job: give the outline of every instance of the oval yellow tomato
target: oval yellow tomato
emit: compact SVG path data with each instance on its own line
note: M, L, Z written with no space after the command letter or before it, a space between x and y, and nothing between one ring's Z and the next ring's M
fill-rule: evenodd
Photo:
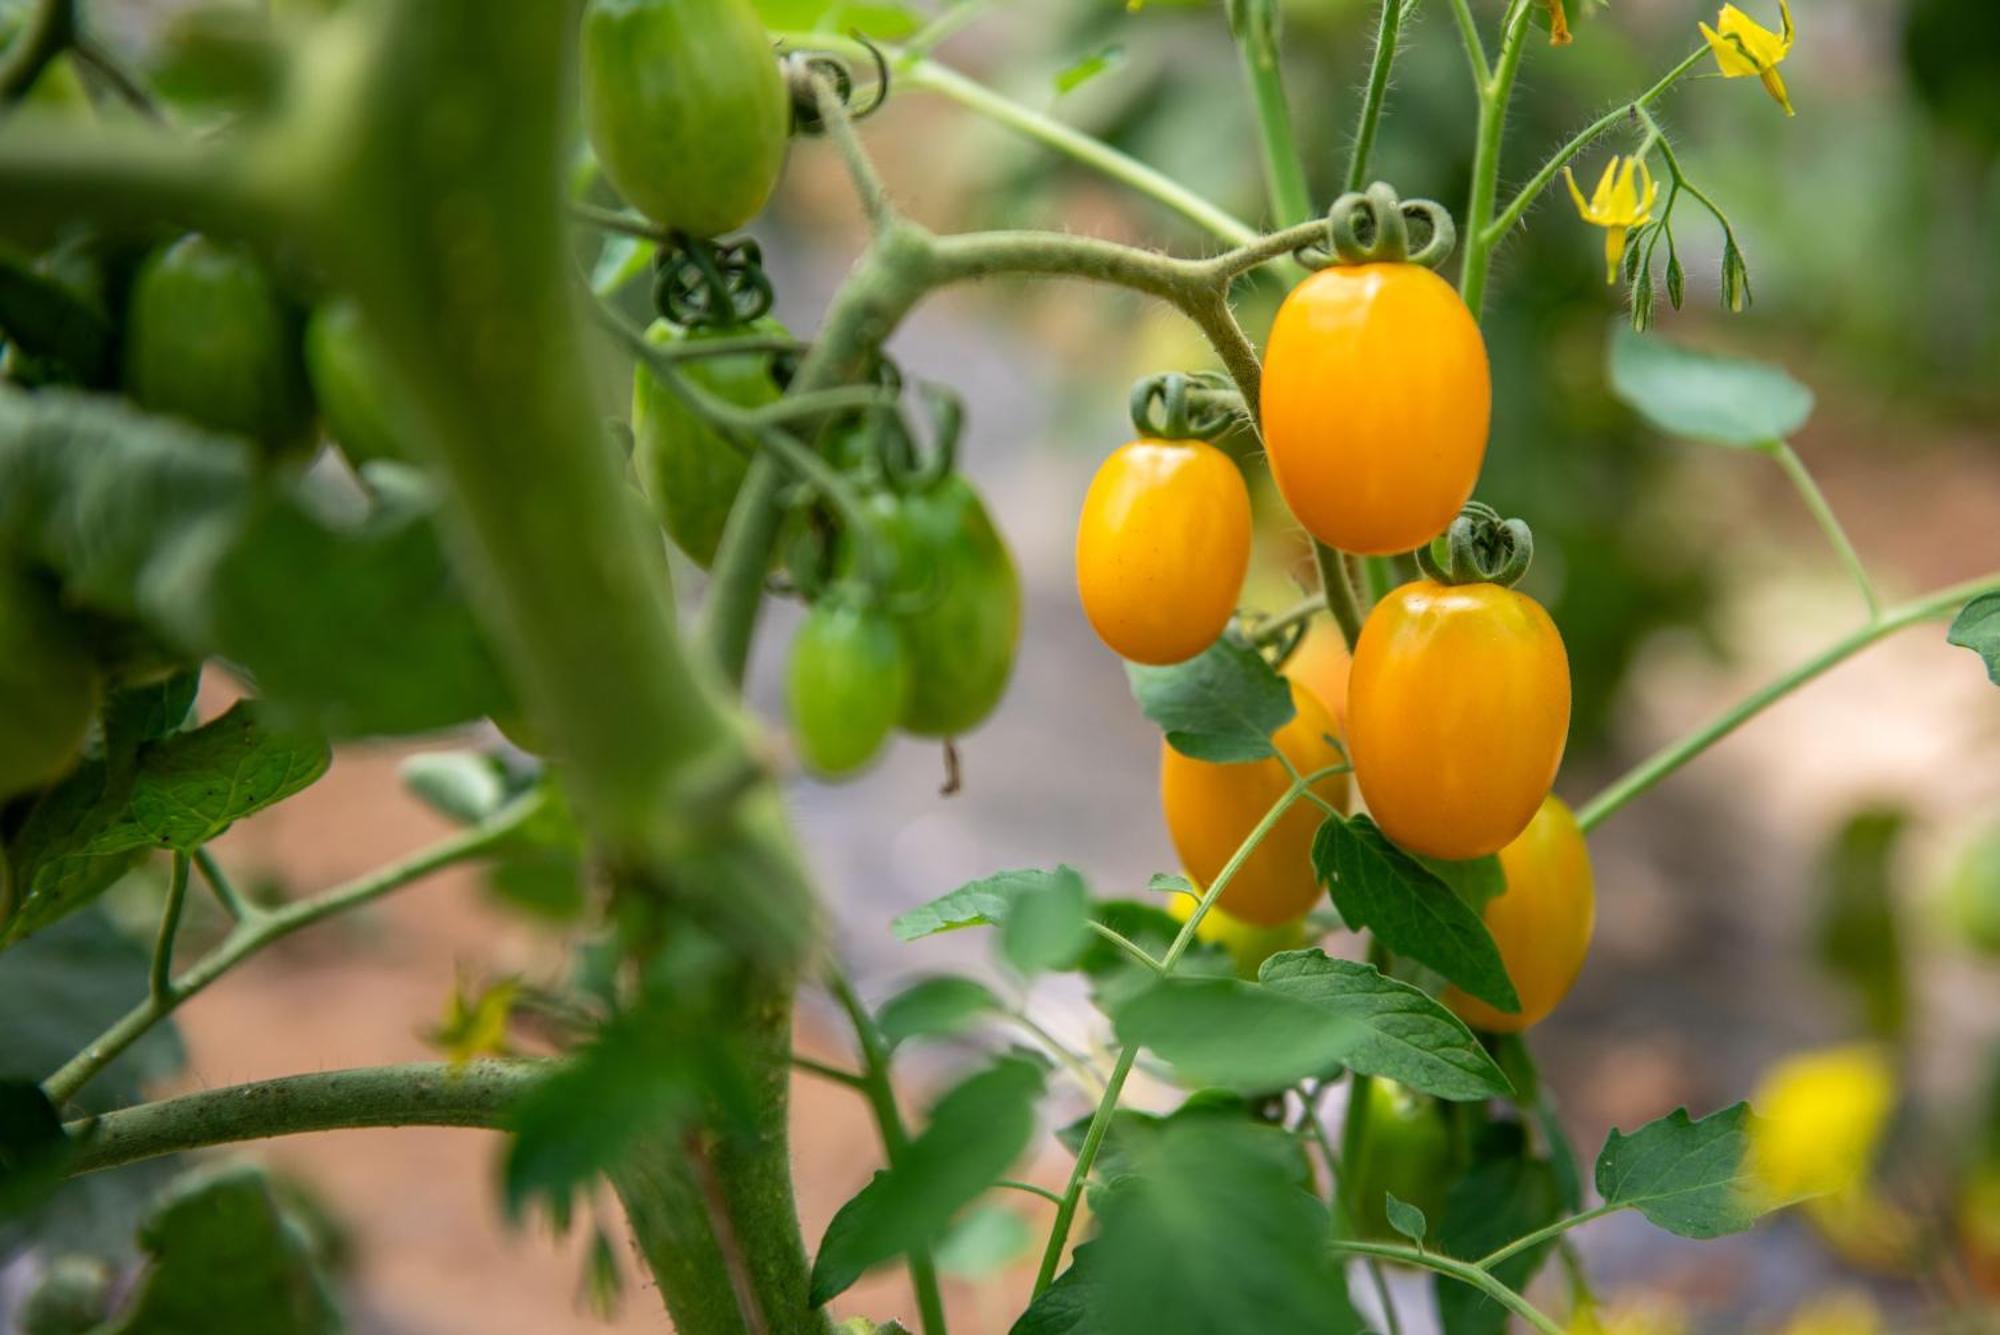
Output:
M1446 1003L1470 1025L1494 1032L1521 1032L1547 1017L1572 988L1584 962L1594 929L1594 880L1585 837L1568 806L1552 795L1545 799L1526 829L1498 853L1507 884L1506 891L1486 903L1483 916L1522 1005L1519 1014L1505 1014L1455 988L1447 990Z
M1570 676L1562 639L1545 610L1530 597L1492 583L1444 585L1425 578L1393 590L1369 615L1358 641L1350 675L1346 736L1357 783L1373 819L1394 842L1414 852L1453 861L1497 852L1527 827L1550 788L1562 758L1570 716Z
M1341 736L1345 733L1348 684L1352 660L1340 631L1330 618L1320 618L1314 622L1283 667L1282 675L1306 687L1333 712Z
M1162 802L1169 833L1185 870L1197 886L1208 886L1291 784L1284 766L1275 758L1240 764L1218 764L1187 757L1163 742L1161 784ZM1311 844L1324 815L1314 803L1300 799L1278 821L1225 887L1217 903L1235 919L1257 926L1273 926L1298 919L1310 911L1322 893L1311 864ZM1341 755L1329 739L1336 733L1333 717L1323 704L1295 682L1290 685L1296 715L1273 736L1274 745L1302 775L1341 764ZM1344 807L1348 789L1345 773L1318 780L1312 790L1337 809Z
M1204 441L1136 440L1113 452L1098 469L1084 500L1076 540L1077 580L1084 611L1103 642L1126 659L1149 665L1173 664L1195 656L1215 641L1233 613L1249 563L1252 526L1251 500L1239 469L1226 454Z
M1389 554L1415 549L1446 529L1471 494L1483 460L1490 420L1491 384L1485 345L1476 323L1453 288L1426 267L1408 263L1372 263L1326 267L1300 284L1283 302L1269 337L1260 396L1263 434L1273 475L1293 515L1320 541L1352 553Z

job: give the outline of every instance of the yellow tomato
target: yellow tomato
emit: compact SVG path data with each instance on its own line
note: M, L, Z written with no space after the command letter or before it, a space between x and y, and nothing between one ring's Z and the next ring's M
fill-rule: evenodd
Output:
M1250 499L1240 471L1227 455L1204 441L1137 440L1108 456L1094 477L1083 503L1076 540L1077 579L1083 608L1101 639L1123 657L1142 664L1163 665L1183 661L1205 650L1223 631L1236 605L1249 561L1252 523Z
M1562 758L1570 715L1570 676L1561 636L1544 609L1525 595L1487 582L1452 586L1419 579L1392 592L1371 611L1358 641L1350 677L1346 737L1360 791L1377 824L1394 842L1414 852L1449 860L1474 858L1499 851L1525 829L1546 796Z
M1447 990L1447 1004L1471 1026L1495 1032L1521 1032L1547 1017L1572 988L1584 962L1594 928L1594 881L1585 838L1569 808L1559 798L1548 796L1525 831L1500 851L1499 859L1506 878L1506 891L1487 902L1483 917L1521 1002L1519 1014L1505 1014L1455 988Z
M1447 528L1471 493L1483 462L1491 408L1490 370L1480 330L1454 289L1430 270L1411 263L1371 263L1326 267L1295 288L1280 308L1269 337L1261 389L1262 426L1272 473L1290 509L1302 525L1321 541L1351 552L1385 555L1415 549Z
M1198 887L1209 885L1291 784L1287 772L1276 758L1241 764L1219 764L1189 758L1163 743L1161 785L1163 808L1169 833L1185 870ZM1314 803L1301 799L1280 818L1223 889L1218 904L1239 921L1272 927L1305 916L1322 894L1311 865L1310 848L1323 815ZM1329 739L1336 733L1332 714L1309 692L1295 682L1290 685L1296 716L1273 736L1274 745L1302 775L1341 764L1340 753ZM1337 809L1344 806L1348 792L1345 774L1318 780L1312 790Z
M1306 687L1332 711L1341 734L1345 733L1348 684L1352 661L1339 629L1329 618L1321 618L1314 622L1284 666L1282 675Z

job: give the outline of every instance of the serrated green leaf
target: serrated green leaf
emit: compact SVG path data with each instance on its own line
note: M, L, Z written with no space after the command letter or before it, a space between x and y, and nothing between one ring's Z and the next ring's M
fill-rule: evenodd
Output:
M2000 593L1989 593L1972 600L1957 615L1947 633L1947 643L1969 649L1978 654L1986 664L1989 680L2000 686Z
M1316 1005L1274 989L1229 978L1161 978L1117 1005L1112 1017L1120 1040L1147 1046L1190 1081L1250 1091L1278 1090L1303 1078L1326 1075L1338 1068L1356 1043L1357 1027Z
M1077 871L1064 865L1052 870L1028 869L1006 871L970 882L924 905L898 916L892 923L892 930L900 941L911 941L940 932L975 926L998 926L1005 923L1016 897L1039 894L1078 876Z
M1391 1192L1385 1192L1385 1215L1391 1227L1420 1247L1425 1239L1428 1226L1426 1217L1422 1209L1400 1199Z
M884 1002L877 1011L876 1024L891 1047L912 1038L954 1035L968 1031L988 1016L1003 1011L1002 1003L984 984L965 976L947 975L920 980Z
M1387 977L1370 965L1328 957L1322 950L1312 949L1277 953L1264 963L1259 974L1263 986L1316 1006L1329 1017L1353 1028L1341 1055L1343 1064L1363 1074L1387 1077L1413 1089L1447 1099L1474 1100L1511 1094L1511 1083L1462 1021L1421 989Z
M809 1300L817 1308L846 1290L870 1268L934 1239L957 1212L987 1190L1025 1150L1035 1127L1034 1107L1044 1087L1044 1070L1032 1061L1010 1055L963 1081L938 1101L923 1132L913 1138L892 1168L880 1172L833 1217L814 1260Z
M1464 990L1508 1013L1519 1012L1519 1001L1494 942L1480 915L1434 873L1390 842L1367 816L1327 817L1315 838L1312 855L1315 871L1343 919L1352 929L1368 929L1389 949L1427 965Z
M1613 1129L1596 1163L1596 1188L1608 1206L1636 1208L1657 1226L1684 1237L1709 1239L1750 1228L1760 1216L1746 1164L1752 1114L1748 1103L1739 1103L1696 1121L1682 1108L1627 1135Z
M1102 1308L1102 1299L1094 1280L1097 1243L1087 1242L1077 1246L1072 1254L1070 1266L1059 1275L1047 1290L1037 1297L1010 1328L1009 1335L1101 1335L1103 1327L1096 1314Z
M1128 677L1143 714L1162 729L1169 744L1187 756L1216 763L1238 763L1260 760L1275 754L1269 737L1293 718L1294 711L1289 688L1264 659L1255 652L1225 640L1220 640L1195 658L1166 668L1127 664Z
M1610 354L1610 379L1613 392L1657 429L1672 435L1736 447L1760 447L1789 438L1807 423L1814 405L1813 393L1782 369L1765 363L1695 351L1658 338L1621 329L1613 333Z
M1090 936L1087 915L1088 896L1081 877L1068 867L1060 867L1050 879L1035 888L1022 890L1013 897L1008 915L1001 929L1001 951L1010 964L1026 978L1048 970L1068 968L1076 962Z

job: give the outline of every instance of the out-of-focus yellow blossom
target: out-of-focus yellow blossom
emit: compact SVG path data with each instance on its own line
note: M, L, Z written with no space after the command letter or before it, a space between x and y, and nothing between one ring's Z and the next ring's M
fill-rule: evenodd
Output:
M1678 1305L1664 1299L1647 1298L1635 1300L1622 1299L1604 1310L1590 1303L1578 1309L1570 1319L1565 1335L1688 1335L1692 1328L1685 1311Z
M1586 222L1606 229L1607 283L1615 283L1629 230L1649 222L1659 189L1644 162L1639 157L1614 157L1608 164L1590 199L1586 201L1569 167L1564 167L1565 180L1580 215Z
M1896 1100L1895 1078L1886 1055L1876 1045L1856 1044L1799 1054L1779 1062L1769 1070L1751 1100L1757 1116L1751 1120L1747 1187L1761 1208L1774 1208L1797 1200L1849 1190L1866 1178Z
M1857 1290L1844 1290L1815 1298L1796 1310L1778 1335L1884 1335L1888 1328L1878 1307L1868 1295Z
M1262 963L1272 955L1283 951L1303 948L1307 942L1303 921L1297 921L1266 927L1243 922L1212 906L1195 929L1196 939L1222 946L1229 952L1239 975L1254 980ZM1166 907L1171 915L1184 923L1191 915L1198 901L1186 893L1176 893L1169 896Z
M1795 35L1788 0L1779 0L1782 32L1773 32L1756 22L1733 4L1725 4L1720 11L1715 29L1703 22L1699 27L1716 58L1721 74L1726 78L1757 76L1788 116L1795 114L1777 67L1790 51Z

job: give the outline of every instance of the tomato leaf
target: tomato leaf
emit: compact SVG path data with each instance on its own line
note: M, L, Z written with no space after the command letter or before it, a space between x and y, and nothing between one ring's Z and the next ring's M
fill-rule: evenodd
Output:
M1088 897L1083 881L1073 869L1062 867L1043 884L1016 894L1001 929L1001 951L1009 963L1025 977L1074 965L1091 937L1087 919Z
M1427 965L1468 993L1506 1012L1519 1012L1520 1003L1498 951L1480 915L1434 873L1390 842L1366 815L1346 819L1330 815L1316 835L1312 854L1315 871L1344 921L1355 929L1368 929L1388 948Z
M1002 1003L984 984L964 976L948 975L919 980L882 1004L877 1011L876 1024L891 1047L911 1038L954 1035L972 1028L987 1016L1003 1011Z
M925 1130L913 1139L892 1167L879 1173L835 1214L821 1243L812 1272L809 1301L817 1308L845 1291L870 1268L935 1239L959 1210L985 1192L1025 1150L1035 1128L1034 1108L1044 1088L1044 1068L1019 1056L1007 1056L958 1084L937 1102Z
M894 919L891 925L897 939L908 942L941 932L976 926L1000 926L1006 923L1017 899L1049 893L1066 894L1068 884L1082 885L1080 874L1065 864L1053 870L1027 869L1005 871L968 883Z
M1220 640L1194 659L1165 668L1127 664L1128 679L1143 714L1164 730L1168 744L1189 757L1217 763L1239 763L1261 760L1274 754L1270 735L1290 721L1295 713L1288 686L1258 653L1225 640Z
M1448 1189L1436 1232L1435 1249L1463 1260L1475 1260L1559 1218L1558 1192L1549 1163L1529 1156L1525 1132L1519 1124L1493 1123L1482 1129L1473 1142L1473 1164ZM1503 1335L1510 1328L1508 1311L1479 1291L1443 1275L1433 1283L1443 1335ZM1495 1266L1493 1274L1518 1292L1524 1290L1551 1250L1550 1243L1518 1253Z
M1970 649L1984 660L1991 681L2000 686L2000 593L1988 593L1969 602L1957 615L1947 633L1947 643Z
M1229 978L1168 977L1116 1003L1112 1018L1120 1040L1147 1046L1189 1080L1248 1091L1276 1090L1304 1078L1327 1075L1338 1068L1355 1045L1359 1027L1323 1008L1282 991Z
M1748 1103L1739 1103L1696 1121L1682 1108L1627 1135L1613 1129L1596 1163L1594 1183L1607 1206L1637 1208L1650 1222L1680 1236L1706 1240L1752 1227L1762 1212L1754 1200L1746 1162L1752 1113Z
M1393 1192L1385 1192L1385 1213L1390 1226L1421 1248L1425 1239L1428 1225L1426 1217L1422 1209L1399 1199Z
M1097 1242L1087 1242L1076 1246L1070 1264L1012 1325L1008 1335L1100 1335L1103 1327L1096 1314L1102 1310L1103 1299L1095 1280Z
M1463 1022L1421 989L1385 976L1371 965L1333 958L1316 949L1281 952L1266 960L1260 971L1260 982L1269 989L1308 1003L1352 1030L1340 1060L1362 1074L1387 1077L1413 1089L1449 1100L1475 1100L1512 1094L1512 1084Z
M461 826L474 825L496 813L509 797L504 774L496 757L472 749L417 753L404 759L397 770L405 788L432 810Z
M15 352L52 365L66 377L89 387L105 388L116 380L116 338L110 322L100 310L54 278L0 254L0 332Z
M1814 405L1813 393L1782 369L1765 363L1702 352L1621 327L1612 334L1609 365L1612 392L1656 428L1674 436L1735 447L1762 447L1788 438L1806 424Z
M1124 64L1124 49L1117 43L1104 45L1071 63L1054 76L1053 85L1057 96L1069 93Z
M1410 855L1420 864L1448 886L1475 912L1483 913L1486 903L1506 892L1505 873L1496 854L1469 860L1444 860L1421 855Z
M1001 1205L994 1204L976 1207L954 1222L936 1246L934 1257L939 1271L954 1278L971 1279L985 1278L1021 1259L1034 1247L1036 1239L1028 1224L1017 1210Z

